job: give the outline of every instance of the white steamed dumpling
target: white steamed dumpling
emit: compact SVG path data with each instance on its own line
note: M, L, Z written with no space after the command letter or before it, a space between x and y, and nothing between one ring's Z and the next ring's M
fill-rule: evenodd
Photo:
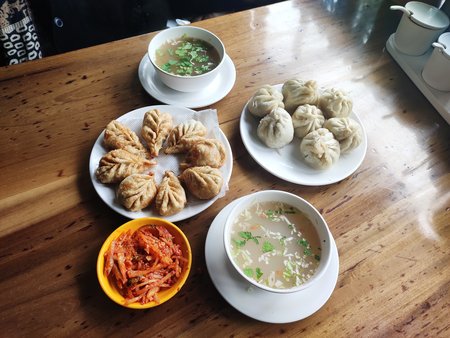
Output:
M254 115L258 117L262 117L268 114L273 110L277 108L284 108L283 95L274 87L270 85L265 85L257 90L250 100L247 107L250 112Z
M324 90L318 101L318 105L319 107L327 118L338 117L347 117L352 113L353 103L349 96L344 92L338 89L332 88L328 89Z
M340 156L340 144L329 130L324 128L320 128L306 135L302 140L300 144L300 152L305 161L311 166L316 169L327 169L337 162Z
M294 134L294 130L291 117L289 113L282 108L277 108L267 115L260 120L257 130L257 134L261 141L266 145L271 148L281 148L291 142L293 138Z
M298 107L295 111L292 116L292 120L295 134L298 138L302 138L309 133L322 127L325 121L324 115L321 110L317 107L313 105L306 104Z
M285 82L282 87L282 93L284 100L285 109L292 114L296 110L298 106L306 104L316 105L319 96L317 88L317 83L313 80L304 81L299 79L292 79Z
M362 141L362 131L361 127L358 122L353 119L345 117L338 117L334 118L331 118L326 121L323 127L327 129L336 137L340 144L341 153L347 153L359 146Z

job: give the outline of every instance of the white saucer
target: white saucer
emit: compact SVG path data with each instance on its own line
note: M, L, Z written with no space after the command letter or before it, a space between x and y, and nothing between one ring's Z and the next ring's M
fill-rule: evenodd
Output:
M140 63L138 72L140 81L145 90L154 98L164 103L174 105L183 106L189 108L198 108L210 105L219 101L229 93L233 87L236 79L236 69L230 57L225 54L223 68L210 85L202 91L190 93L177 91L170 88L163 84L157 75L149 59L148 54L145 54Z
M329 267L317 284L297 293L285 294L277 294L262 290L253 286L246 281L236 272L226 256L223 244L223 228L227 216L237 200L229 204L216 216L209 229L205 245L205 255L208 272L216 288L229 304L245 315L260 321L271 323L288 323L303 319L311 315L321 308L331 296L337 281L339 269L339 261L337 248L334 239L332 239L332 257Z
M362 122L353 111L350 116L357 121L361 127L363 135L361 144L358 147L347 154L343 154L336 163L330 168L326 170L317 170L309 166L303 159L299 151L300 143L300 139L295 136L293 141L289 144L280 149L272 149L263 144L257 135L257 130L259 119L252 115L247 108L247 103L243 109L240 120L240 132L244 145L249 153L257 163L267 171L276 176L288 182L309 186L320 186L339 182L352 174L359 168L365 157L367 149L367 136ZM273 86L281 92L282 84L278 84Z

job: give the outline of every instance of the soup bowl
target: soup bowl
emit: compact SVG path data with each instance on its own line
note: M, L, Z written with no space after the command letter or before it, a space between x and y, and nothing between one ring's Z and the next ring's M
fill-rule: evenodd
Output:
M254 286L267 291L283 294L297 292L305 289L317 282L322 276L330 264L331 256L331 242L332 238L326 222L319 212L308 202L296 195L287 192L275 190L258 191L240 199L231 211L226 220L224 228L224 243L226 255L231 264L241 277ZM270 267L267 257L277 254L281 254L279 265L275 267ZM284 223L292 230L285 230L291 235L285 236L275 231ZM252 262L250 267L245 268L238 263L239 254L247 263ZM258 229L262 229L258 236L254 235L251 229ZM287 242L291 243L290 248L294 253L286 251ZM246 249L247 243L258 243L252 244L254 249ZM267 209L263 209L272 204L277 207ZM256 212L253 211L255 204L259 204ZM277 247L277 241L285 243ZM313 266L315 270L310 270L309 266ZM270 231L270 238L265 236ZM297 221L303 224L295 224ZM259 230L255 230L255 235Z
M223 43L216 35L209 31L198 27L190 26L180 26L176 27L170 28L161 31L152 38L148 46L148 56L155 70L156 74L165 85L175 90L183 92L195 92L206 88L217 76L223 67L225 54L225 48ZM191 38L202 40L210 44L217 51L219 58L219 62L215 68L202 74L189 76L178 75L167 72L157 65L156 56L159 49L164 44L169 41L179 39L184 36Z
M192 254L189 242L184 233L174 224L162 218L150 217L145 217L132 220L122 225L112 232L103 244L98 254L96 270L99 283L102 289L109 298L116 303L127 308L138 309L146 309L160 305L167 301L177 294L187 280L191 268L192 258ZM152 225L159 226L165 229L170 233L172 240L181 250L184 263L182 265L180 275L170 287L161 287L157 294L158 301L153 300L142 304L139 302L127 302L125 298L119 291L112 279L105 274L106 253L110 248L113 241L123 234L129 231L133 233L142 227L148 225ZM134 278L140 278L139 276Z

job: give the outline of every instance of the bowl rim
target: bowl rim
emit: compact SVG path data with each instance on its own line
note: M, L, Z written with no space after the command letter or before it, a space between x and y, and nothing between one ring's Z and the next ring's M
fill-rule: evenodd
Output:
M157 70L168 76L170 76L179 79L186 79L184 80L193 79L198 79L209 75L214 73L220 69L224 62L225 57L226 53L225 47L222 41L217 35L210 31L200 27L188 25L183 26L179 26L167 28L158 32L157 34L153 36L148 45L147 50L147 55L151 63L155 68ZM156 63L151 56L151 50L152 42L156 37L166 33L170 31L177 30L181 31L185 29L192 30L197 30L205 32L210 35L218 42L221 47L223 51L220 61L215 68L204 73L192 76L190 75L184 76L170 73L160 68ZM155 51L157 48L155 46Z
M289 192L278 190L261 190L245 196L237 202L228 215L225 222L223 232L223 244L225 248L226 257L233 267L238 273L241 276L252 285L266 291L281 294L287 294L301 291L309 287L323 276L330 264L331 258L331 241L332 237L327 223L318 210L310 203L298 195ZM260 195L273 196L282 195L288 198L291 198L297 202L302 204L312 211L319 220L319 224L317 224L307 215L306 215L316 229L317 226L323 226L325 237L325 244L321 242L322 253L325 252L326 254L325 258L321 255L320 263L314 275L303 284L292 288L280 289L274 288L261 284L245 275L241 269L237 265L231 257L230 246L228 239L228 234L238 210L243 208L244 205L250 207ZM287 204L289 202L282 202Z
M166 302L176 295L185 283L190 273L192 262L192 251L189 241L183 231L175 224L162 218L154 217L144 217L127 221L118 227L106 238L101 247L97 256L96 269L97 278L101 288L108 297L117 304L127 308L138 309L146 309L158 306ZM171 288L163 290L165 294L164 298L158 303L154 301L143 304L138 303L124 304L124 299L114 288L109 282L107 276L105 276L103 272L104 266L104 254L109 247L112 241L125 231L130 230L135 231L141 227L150 224L155 224L165 226L170 233L175 237L175 234L181 238L183 243L177 243L185 248L187 257L185 257L187 260L186 267L184 268L180 277L177 281Z

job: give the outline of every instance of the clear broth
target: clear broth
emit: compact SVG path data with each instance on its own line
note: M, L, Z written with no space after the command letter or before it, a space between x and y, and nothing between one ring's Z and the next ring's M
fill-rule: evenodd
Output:
M233 260L248 277L263 285L278 289L286 289L302 285L313 276L320 262L320 239L311 221L297 208L278 202L265 202L254 204L239 214L232 225L230 243Z
M204 40L192 38L184 35L180 38L167 41L156 50L156 64L163 70L174 75L187 76L194 76L203 74L216 68L220 61L220 57L218 51L210 44Z

